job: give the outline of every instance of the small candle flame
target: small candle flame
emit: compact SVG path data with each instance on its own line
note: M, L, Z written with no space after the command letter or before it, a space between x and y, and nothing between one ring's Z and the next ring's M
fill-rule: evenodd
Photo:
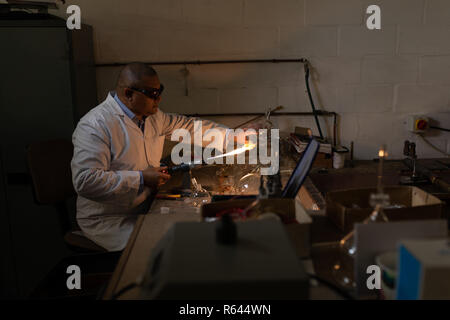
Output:
M386 150L386 146L384 145L382 145L379 150L378 155L381 158L385 158L389 155L388 154Z
M378 155L380 158L386 158L388 156L388 152L386 150L380 149Z

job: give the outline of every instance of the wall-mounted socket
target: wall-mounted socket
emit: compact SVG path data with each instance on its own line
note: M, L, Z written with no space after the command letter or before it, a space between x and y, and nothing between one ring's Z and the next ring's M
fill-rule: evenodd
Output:
M407 127L408 131L415 133L422 133L427 131L429 127L429 118L421 115L409 115L407 121Z

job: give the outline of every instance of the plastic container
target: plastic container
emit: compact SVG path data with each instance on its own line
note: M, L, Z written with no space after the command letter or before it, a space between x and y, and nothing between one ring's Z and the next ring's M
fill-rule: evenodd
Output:
M343 146L336 146L333 150L333 168L338 169L344 168L346 155L349 151L348 148L347 148Z
M389 251L391 252L386 252L376 256L375 260L376 264L380 267L381 273L381 287L383 291L386 300L394 300L396 295L395 292L396 288L397 272L397 251Z

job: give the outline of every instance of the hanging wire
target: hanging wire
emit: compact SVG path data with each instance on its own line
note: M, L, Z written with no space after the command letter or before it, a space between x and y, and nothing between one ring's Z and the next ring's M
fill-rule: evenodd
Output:
M312 110L315 120L316 124L321 140L323 140L324 139L317 114L311 92L309 83L310 73L309 60L308 62L305 58L304 64L305 78L305 82L308 95Z
M417 135L428 145L435 150L444 155L447 157L450 157L450 154L449 154L446 152L437 147L433 144L427 139L422 135L420 134Z

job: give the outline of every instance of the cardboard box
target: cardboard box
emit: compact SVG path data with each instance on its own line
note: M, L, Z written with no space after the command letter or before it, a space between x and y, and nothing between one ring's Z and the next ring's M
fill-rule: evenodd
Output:
M450 299L450 239L439 239L437 240L405 240L400 242L399 247L399 256L397 293L396 298L402 300L433 299Z
M318 152L314 161L312 167L317 168L329 168L329 169L333 168L333 163L332 154Z
M283 217L283 220L291 222L283 224L287 233L292 242L297 253L300 258L305 258L310 256L310 248L311 244L310 237L310 227L312 220L298 199L270 198L272 199L261 199L259 204L264 213L274 213ZM253 199L241 199L239 200L232 200L215 202L203 205L201 209L202 218L215 217L217 213L227 209L236 208L244 209L254 201Z
M427 219L442 219L444 203L436 197L414 186L393 186L384 188L385 192L390 195L390 201L391 205L400 205L403 207L397 208L386 208L384 211L390 221L416 220ZM353 229L354 223L361 222L370 215L373 210L369 204L370 194L376 192L376 188L364 188L360 189L351 189L333 192L329 192L326 196L327 215L336 225L340 229L346 233Z

